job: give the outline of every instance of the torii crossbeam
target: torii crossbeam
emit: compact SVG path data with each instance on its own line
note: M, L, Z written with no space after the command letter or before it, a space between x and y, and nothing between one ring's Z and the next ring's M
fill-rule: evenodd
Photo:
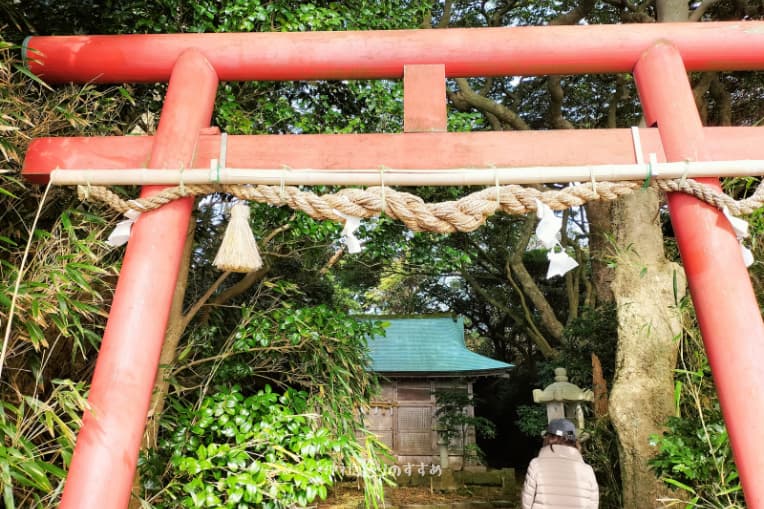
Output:
M262 136L230 137L227 163L252 168L434 168L631 163L636 160L629 130L478 133L446 133L445 77L634 72L649 129L640 130L644 153L666 161L764 159L764 128L702 128L687 77L687 71L764 70L764 22L631 25L607 25L401 31L31 37L23 43L30 70L47 80L108 83L170 81L156 136L40 139L31 143L22 172L31 180L43 183L53 169L207 168L218 155L221 135L209 127L218 80L404 79L404 134ZM92 411L85 414L60 506L69 509L123 508L127 506L192 204L188 197L140 216L128 245L95 370L89 400ZM759 368L764 355L764 325L734 233L717 210L685 194L668 196L672 220L748 506L764 509L764 417L764 372ZM142 197L159 191L157 185L142 189ZM703 181L718 186L717 178Z

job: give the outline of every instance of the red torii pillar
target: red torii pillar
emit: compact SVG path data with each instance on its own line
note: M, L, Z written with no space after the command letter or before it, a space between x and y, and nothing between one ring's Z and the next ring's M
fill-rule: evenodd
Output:
M402 77L405 64L442 64L447 77L630 72L635 68L648 119L657 122L664 151L669 159L702 159L703 136L687 85L678 75L687 71L764 69L764 22L540 27L368 32L32 37L24 45L42 53L25 52L33 72L51 81L142 82L171 81L151 159L151 167L190 167L194 162L193 145L206 143L198 132L208 124L217 80L365 79ZM65 489L63 506L84 508L126 507L174 285L189 213L187 201L149 213L140 218L128 247L94 377L90 400L95 412L86 414ZM757 369L764 350L764 328L749 280L732 233L719 214L690 197L672 196L670 200L675 228L749 507L764 508L764 443L745 439L764 435L764 397L750 389L764 386L764 371ZM386 142L405 148L397 157L408 163L390 166L423 168L422 154L453 139L481 142L493 137L449 133L409 133L401 135L363 135L343 139L346 160L364 160L367 168L386 164L373 157ZM517 166L556 158L547 154L560 148L550 140L587 140L574 152L579 159L572 164L588 164L614 150L601 142L614 137L598 133L537 134L543 142L536 143L524 133L503 133L507 140L521 140L530 154L508 157ZM29 164L30 173L39 176L55 168L47 163L84 161L107 158L105 144L74 139L33 144L27 158L42 165ZM338 147L320 136L307 144L324 155ZM143 152L125 154L111 168L141 160ZM146 139L126 140L113 142L126 147L145 147ZM714 307L710 297L729 300L723 308ZM66 152L78 148L97 151L79 155ZM195 167L208 167L209 160L196 158ZM709 249L717 249L728 259L717 260ZM653 46L660 39L676 49ZM291 147L270 139L271 146ZM662 78L671 79L670 92Z
M88 399L91 408L84 416L60 507L73 509L105 507L124 508L128 505L140 446L170 309L194 198L183 198L155 211L141 214L134 226L125 254L97 362ZM149 168L173 168L190 166L194 158L201 129L209 126L218 84L217 74L200 52L188 50L181 54L173 68L149 164ZM162 187L143 187L141 196L146 197L157 193Z
M763 459L753 454L752 437L764 431L762 408L758 402L762 386L753 381L761 378L764 355L764 322L738 244L729 222L719 210L684 193L669 193L667 198L671 219L704 343L748 505L753 508L764 507ZM710 160L701 122L681 56L674 46L661 42L646 51L635 66L634 74L648 125L657 125L667 161L695 161ZM721 191L718 178L696 179Z

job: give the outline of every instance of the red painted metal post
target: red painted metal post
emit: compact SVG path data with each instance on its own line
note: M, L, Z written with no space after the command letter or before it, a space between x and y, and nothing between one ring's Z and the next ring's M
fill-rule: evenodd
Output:
M85 413L66 483L60 508L69 509L98 509L127 507L165 331L193 203L191 198L175 201L155 211L142 214L134 226L126 252L99 354L88 401L92 409ZM173 70L153 147L149 166L153 168L170 168L187 167L192 163L201 128L209 127L218 81L216 73L201 53L190 49L180 56ZM149 196L162 188L143 187L141 196Z
M737 241L726 218L717 210L688 195L673 193L668 196L669 209L704 342L748 506L752 508L764 508L764 484L760 481L764 468L764 443L756 438L764 435L764 396L760 390L764 385L764 371L760 368L764 353L764 324ZM644 53L633 70L648 124L657 124L667 161L709 160L701 122L680 53L671 44L659 43ZM717 179L699 179L710 185L720 186Z

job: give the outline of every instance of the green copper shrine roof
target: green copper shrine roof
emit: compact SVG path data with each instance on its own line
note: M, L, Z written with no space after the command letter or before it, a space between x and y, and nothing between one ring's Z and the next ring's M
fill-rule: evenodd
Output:
M514 365L498 361L471 351L466 348L464 340L464 326L462 317L455 318L450 316L426 316L422 317L367 317L389 323L384 337L376 336L368 341L372 362L371 371L383 374L405 376L427 375L438 376L498 375L509 371Z

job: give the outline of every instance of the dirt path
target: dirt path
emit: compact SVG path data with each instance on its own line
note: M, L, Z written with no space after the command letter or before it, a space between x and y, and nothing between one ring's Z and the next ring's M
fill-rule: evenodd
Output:
M412 505L435 505L461 503L480 501L487 501L506 500L506 495L502 496L501 488L481 488L471 492L465 489L454 492L431 492L430 488L420 487L400 487L385 489L385 507L398 507ZM354 486L341 486L330 492L328 499L317 504L319 509L355 509L363 506L363 492ZM511 508L514 506L502 504L501 507Z

